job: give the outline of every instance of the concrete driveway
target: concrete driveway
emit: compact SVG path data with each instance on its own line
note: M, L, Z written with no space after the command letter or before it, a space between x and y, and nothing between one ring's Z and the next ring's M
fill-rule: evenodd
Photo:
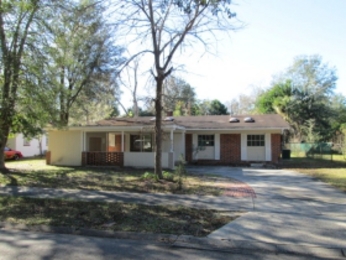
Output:
M227 167L188 167L189 172L217 174L227 177L231 177L248 184L256 192L256 199L254 197L255 207L246 214L220 229L215 231L208 236L210 238L224 240L251 241L252 243L256 241L269 243L284 244L294 244L315 245L332 248L335 247L346 249L346 194L333 188L329 185L294 171L271 169L236 168Z

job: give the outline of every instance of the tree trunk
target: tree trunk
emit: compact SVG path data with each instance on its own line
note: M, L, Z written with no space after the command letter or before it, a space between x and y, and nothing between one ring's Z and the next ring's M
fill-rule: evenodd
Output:
M162 115L162 97L163 77L159 75L158 75L156 79L156 95L155 108L156 112L155 129L156 146L155 165L155 173L158 178L161 179L163 178L162 171L162 133L161 129Z
M0 172L6 172L7 170L4 159L5 159L4 152L3 152L6 145L8 139L8 135L10 130L9 126L6 125L8 124L3 124L1 125L0 134L1 132L0 141ZM0 118L1 121L4 122L2 118Z

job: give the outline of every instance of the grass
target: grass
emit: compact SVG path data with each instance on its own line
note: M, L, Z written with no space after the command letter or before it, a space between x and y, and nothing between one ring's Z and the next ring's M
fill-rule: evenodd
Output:
M299 168L295 170L308 175L312 177L320 180L324 182L328 183L337 188L345 192L346 192L346 169L344 168L321 168L315 169Z
M333 155L333 160L328 159L308 158L304 158L294 157L289 160L282 160L282 168L289 168L294 169L299 172L305 174L322 181L328 183L337 188L345 192L346 192L346 161L342 155Z
M318 157L317 156L313 158L307 157L301 156L303 157L297 157L293 156L290 160L282 160L280 165L284 168L335 168L346 167L346 159L341 155L328 155L330 156Z
M30 225L43 225L73 227L77 229L83 228L132 232L179 234L198 236L205 236L239 216L232 217L227 215L221 214L213 210L205 210L180 207L166 206L149 206L136 204L114 203L87 202L56 199L42 199L15 197L0 197L0 221Z
M224 189L219 185L220 181L224 183L230 183L235 181L231 179L212 176L198 175L188 175L184 177L183 181L182 190L179 184L179 179L174 172L164 172L164 179L159 181L155 178L153 173L145 170L102 167L66 167L50 166L46 165L44 160L39 159L30 160L10 161L6 162L6 166L10 171L5 174L0 174L0 184L4 185L23 186L78 189L100 190L145 193L163 193L186 194L211 195L218 196L223 195Z

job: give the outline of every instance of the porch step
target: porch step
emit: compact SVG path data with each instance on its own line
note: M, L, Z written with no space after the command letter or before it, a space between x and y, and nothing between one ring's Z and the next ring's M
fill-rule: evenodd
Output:
M264 164L262 163L252 163L251 162L250 167L255 168L263 168L264 166Z

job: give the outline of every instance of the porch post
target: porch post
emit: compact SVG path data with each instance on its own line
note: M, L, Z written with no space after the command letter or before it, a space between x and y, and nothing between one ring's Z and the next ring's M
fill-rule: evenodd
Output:
M174 169L174 137L173 132L174 130L172 129L170 133L170 152L168 154L169 157L168 166L170 169Z
M86 143L85 145L86 141L86 137L85 139L86 135L84 130L82 133L82 152L86 151Z
M170 135L170 152L173 152L174 150L174 145L173 134L173 130L171 130Z
M183 150L180 151L183 156L183 157L185 161L185 148L186 150L185 145L185 131L182 131L181 145L181 149ZM180 158L179 159L180 161Z
M121 151L124 152L124 131L122 131L121 134Z

